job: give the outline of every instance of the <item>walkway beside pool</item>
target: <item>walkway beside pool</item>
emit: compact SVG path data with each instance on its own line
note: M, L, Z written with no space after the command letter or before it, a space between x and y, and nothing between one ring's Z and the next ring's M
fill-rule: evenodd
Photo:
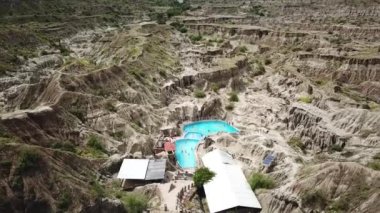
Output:
M179 212L179 209L176 209L177 203L177 197L182 188L186 187L192 184L193 183L191 179L189 180L181 180L171 181L167 183L163 184L159 184L157 185L161 195L162 200L161 201L161 205L160 209L163 211L165 207L166 204L169 213L170 212ZM170 191L169 191L172 184L176 187Z

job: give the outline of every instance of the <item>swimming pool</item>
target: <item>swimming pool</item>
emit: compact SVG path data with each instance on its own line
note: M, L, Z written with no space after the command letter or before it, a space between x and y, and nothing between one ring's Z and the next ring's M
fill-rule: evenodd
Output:
M195 150L198 144L204 137L216 134L220 132L236 133L240 131L234 127L226 122L222 121L214 120L208 120L206 121L200 121L187 124L183 127L184 133L183 139L179 139L175 141L176 147L175 156L181 168L192 168L196 167L196 163Z

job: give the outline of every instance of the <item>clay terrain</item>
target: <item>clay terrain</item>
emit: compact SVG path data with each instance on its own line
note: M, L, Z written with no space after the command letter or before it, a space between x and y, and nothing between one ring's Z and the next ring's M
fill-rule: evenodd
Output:
M213 143L209 149L218 148L232 154L242 168L247 179L255 172L262 172L276 184L272 188L255 190L263 212L380 212L380 0L285 0L255 1L193 0L180 3L173 1L100 0L96 1L20 1L8 0L0 3L0 212L139 212L130 208L130 196L138 194L144 196L151 212L163 212L166 205L170 212L178 212L159 184L155 183L136 188L133 193L122 191L116 175L124 158L148 158L153 156L153 148L163 126L179 126L186 122L208 118L228 121L240 130L239 135L220 134L212 137ZM202 212L197 202L190 199L183 208L189 212ZM262 162L268 154L276 156L274 163L267 169Z

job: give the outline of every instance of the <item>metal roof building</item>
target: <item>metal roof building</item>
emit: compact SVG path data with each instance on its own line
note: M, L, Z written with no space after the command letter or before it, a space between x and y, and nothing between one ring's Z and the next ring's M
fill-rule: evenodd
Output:
M240 167L236 164L231 156L227 153L217 149L204 155L202 159L203 164L216 174L212 180L204 185L208 205L210 212L224 212L232 210L239 212L248 212L255 213L261 211L261 206L245 177Z
M166 165L166 159L157 159L153 160L145 159L124 159L120 168L117 178L121 179L138 180L157 180L164 179L165 175Z

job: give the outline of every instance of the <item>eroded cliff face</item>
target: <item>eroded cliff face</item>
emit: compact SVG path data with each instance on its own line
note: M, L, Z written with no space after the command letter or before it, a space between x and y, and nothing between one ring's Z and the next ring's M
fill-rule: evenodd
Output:
M301 171L297 179L291 184L286 187L286 193L265 192L261 192L259 196L263 201L265 212L302 212L321 211L328 208L333 211L337 209L349 212L361 211L362 212L376 212L378 209L376 202L379 196L378 190L379 184L379 173L355 163L346 163L329 162L305 168Z
M116 197L112 176L123 158L150 156L162 126L180 126L185 122L203 119L222 119L231 123L240 130L238 135L219 134L210 138L213 142L204 152L217 148L227 151L239 162L248 178L252 172L265 172L277 182L275 188L256 191L264 212L378 212L379 184L380 122L379 15L380 5L373 1L282 1L236 1L232 4L217 0L205 1L190 1L192 9L170 18L165 25L156 23L157 13L165 12L168 8L143 1L128 8L151 8L131 17L126 14L116 16L112 27L88 28L75 33L63 25L46 26L37 29L68 34L57 42L45 43L30 35L30 39L37 41L36 53L27 58L19 54L5 72L0 59L0 130L2 183L1 198L6 198L0 208L31 212L46 208L53 212L61 208L59 195L65 187L81 198L67 205L70 212L125 212L119 193ZM39 172L16 174L17 161L25 148L38 154ZM149 184L143 189L152 201L152 211L162 211L165 204L155 184ZM277 156L274 164L270 169L264 168L263 159L269 154ZM105 189L107 195L91 196L98 186ZM22 31L15 33L15 45L21 45ZM0 56L8 56L13 50L5 45L6 55L0 45ZM89 144L94 143L102 147L97 150ZM1 41L10 37L0 33ZM43 180L48 180L49 186L43 185ZM86 15L83 19L97 18ZM8 20L16 19L7 15Z
M69 211L75 211L79 212L89 206L93 205L94 199L99 195L94 192L91 184L96 184L97 169L98 165L87 159L83 159L72 153L49 149L36 146L25 145L18 143L9 143L7 144L2 144L0 157L1 163L1 203L0 210L3 212L43 212ZM76 208L69 208L71 206Z

